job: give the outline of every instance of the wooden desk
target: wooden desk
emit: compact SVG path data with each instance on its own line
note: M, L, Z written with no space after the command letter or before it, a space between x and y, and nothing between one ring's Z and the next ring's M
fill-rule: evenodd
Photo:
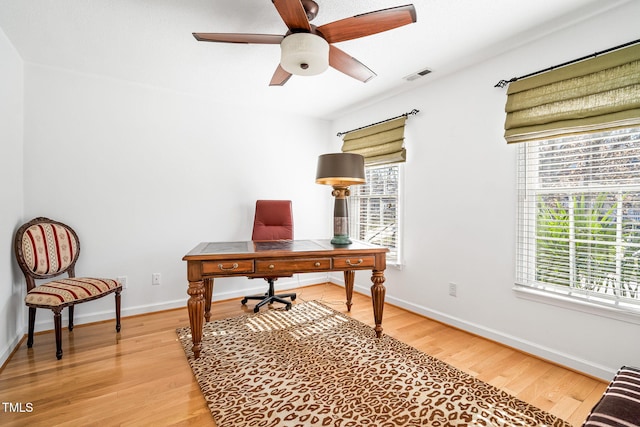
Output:
M239 276L254 277L262 277L269 275L337 271L344 271L347 308L350 312L355 270L372 270L372 284L371 291L376 332L378 339L382 333L382 319L385 294L384 277L388 248L357 241L347 246L333 246L329 240L295 240L293 241L281 241L205 242L201 243L182 258L187 261L188 291L189 299L187 303L193 346L194 357L200 357L203 320L210 321L210 313L214 278Z

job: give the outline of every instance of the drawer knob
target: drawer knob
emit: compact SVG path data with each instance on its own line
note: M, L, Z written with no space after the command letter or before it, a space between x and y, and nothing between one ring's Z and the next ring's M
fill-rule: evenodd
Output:
M233 263L231 267L224 267L224 265L222 264L218 264L219 269L223 271L230 271L234 270L238 268L238 264L237 263Z
M358 261L354 263L349 259L347 259L346 262L347 265L354 266L361 265L359 264L363 263L363 259L358 259Z
M321 266L320 262L315 262L314 266L316 267L320 267Z
M272 270L275 268L275 265L273 264L271 264L267 267Z

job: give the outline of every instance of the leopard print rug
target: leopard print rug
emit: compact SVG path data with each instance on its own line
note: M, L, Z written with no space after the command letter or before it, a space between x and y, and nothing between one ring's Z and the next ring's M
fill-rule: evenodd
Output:
M204 325L201 356L197 359L192 358L190 328L178 328L177 332L190 364L218 427L327 426L354 427L444 426L571 426L565 422L406 344L386 335L376 340L373 328L316 301L294 305L290 311L272 310L209 322Z

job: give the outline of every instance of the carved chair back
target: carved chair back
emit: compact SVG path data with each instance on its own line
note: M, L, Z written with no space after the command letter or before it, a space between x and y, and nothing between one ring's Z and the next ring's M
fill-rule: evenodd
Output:
M27 292L35 287L35 279L49 279L67 273L69 277L75 277L75 265L80 253L80 243L77 235L72 228L60 222L43 217L39 217L25 224L15 234L15 252L17 261L27 280Z

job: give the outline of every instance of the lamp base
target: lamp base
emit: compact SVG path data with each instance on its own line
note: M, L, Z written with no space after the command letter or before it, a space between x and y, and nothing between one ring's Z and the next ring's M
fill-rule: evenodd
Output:
M352 242L349 237L348 235L342 235L338 234L340 235L334 235L334 236L331 241L331 245L336 245L343 246L352 244Z
M350 245L352 242L349 237L349 226L347 198L350 192L348 187L334 185L332 194L335 198L334 209L333 231L334 236L331 242L334 245Z

